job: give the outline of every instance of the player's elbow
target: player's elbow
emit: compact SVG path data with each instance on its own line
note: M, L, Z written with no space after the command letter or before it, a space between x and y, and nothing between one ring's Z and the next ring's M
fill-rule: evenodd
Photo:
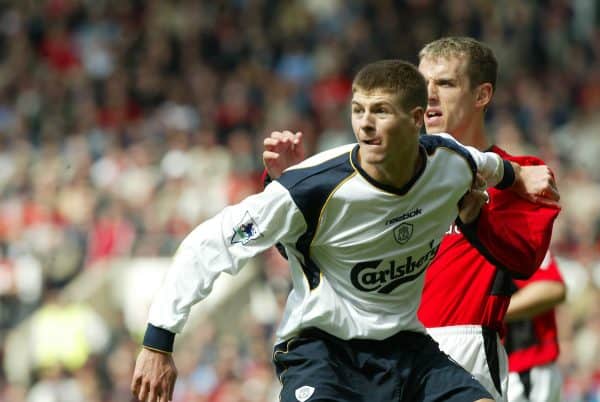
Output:
M543 245L536 246L530 245L528 249L518 258L519 263L517 264L519 272L523 277L522 279L529 279L538 269L542 265L546 252L541 252L538 250L547 250L548 246L546 243L546 245L542 244Z

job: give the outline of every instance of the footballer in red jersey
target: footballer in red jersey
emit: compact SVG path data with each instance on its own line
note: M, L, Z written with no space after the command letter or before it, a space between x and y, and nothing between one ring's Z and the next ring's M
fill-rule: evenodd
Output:
M561 402L561 391L562 377L556 362L559 355L558 334L554 306L565 300L566 288L554 256L549 251L540 267L532 277L526 280L514 280L515 289L505 319L507 326L505 345L509 359L509 381L508 396L509 402ZM533 298L536 303L530 303Z
M473 224L452 226L443 241L438 254L426 274L423 297L418 316L442 349L472 373L498 401L507 401L508 375L508 357L500 340L503 329L503 321L509 304L513 278L529 278L542 262L550 241L554 221L560 210L559 205L541 205L528 202L507 191L489 190L489 203L482 207L478 218ZM419 53L419 69L427 80L429 98L425 118L425 126L428 134L444 131L453 134L459 141L482 150L490 150L522 165L543 165L544 161L532 156L513 156L493 144L485 130L484 115L494 92L497 74L497 62L492 50L484 44L471 38L459 37L447 37L428 43ZM551 179L551 188L556 186Z
M512 278L529 278L540 265L548 248L554 221L560 210L557 201L559 197L552 173L542 160L532 156L513 156L491 144L484 127L484 113L492 98L497 74L497 62L490 48L471 38L449 37L437 40L425 46L420 53L419 71L425 76L428 87L428 104L424 119L427 134L448 132L466 145L498 153L504 158L530 167L532 174L546 173L545 182L539 182L540 196L525 200L509 190L489 190L489 203L480 207L486 200L479 197L470 198L470 203L477 206L470 209L479 216L472 224L464 225L458 223L450 227L434 260L427 271L419 316L433 338L440 344L440 348L475 376L498 401L507 401L508 371L508 357L500 339L502 333L504 316L508 307L512 288ZM268 171L279 172L304 157L300 133L276 132L264 141L263 159Z

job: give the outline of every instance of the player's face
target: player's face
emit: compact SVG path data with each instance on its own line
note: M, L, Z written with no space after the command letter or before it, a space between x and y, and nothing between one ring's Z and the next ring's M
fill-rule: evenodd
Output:
M418 133L422 123L422 108L417 108L418 112L412 111L408 112L403 109L397 95L381 91L363 91L359 89L354 92L352 100L352 124L355 135L360 146L361 163L372 164L380 164L403 156L408 152L412 152L417 149Z
M476 120L478 108L476 108L476 91L471 88L466 69L467 59L451 56L434 58L428 57L423 58L419 65L419 70L425 77L428 88L428 104L425 114L424 120L426 131L430 134L442 132L448 132L460 140L461 138Z

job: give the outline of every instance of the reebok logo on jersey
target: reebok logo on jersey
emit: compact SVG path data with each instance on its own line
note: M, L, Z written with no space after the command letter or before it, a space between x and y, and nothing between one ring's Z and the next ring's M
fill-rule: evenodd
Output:
M386 221L385 224L387 226L400 222L401 222L409 218L411 218L421 214L422 210L419 208L415 208L397 217L392 218Z
M295 396L298 401L303 402L309 399L313 394L315 390L315 388L310 386L305 385L295 390Z
M403 261L389 260L377 260L362 262L355 265L351 271L351 283L359 290L367 292L375 292L384 294L388 294L402 284L413 280L419 277L435 256L439 248L439 242L436 246L433 241L431 241L429 250L422 255L417 257L409 256Z
M234 233L231 239L231 244L240 243L243 245L245 245L250 241L262 236L260 232L257 224L251 216L248 211L246 211L242 220L237 226L233 228Z

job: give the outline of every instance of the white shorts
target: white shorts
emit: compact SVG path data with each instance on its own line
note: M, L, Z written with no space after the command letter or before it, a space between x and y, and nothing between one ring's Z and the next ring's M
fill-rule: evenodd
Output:
M443 327L427 328L428 333L437 341L441 349L475 377L492 395L496 401L507 402L508 374L508 357L497 333L476 325L462 325ZM489 351L486 355L486 347ZM501 391L497 390L499 385Z
M554 362L546 365L534 367L528 371L522 373L510 372L509 377L508 400L511 402L561 402L562 376L559 368Z

